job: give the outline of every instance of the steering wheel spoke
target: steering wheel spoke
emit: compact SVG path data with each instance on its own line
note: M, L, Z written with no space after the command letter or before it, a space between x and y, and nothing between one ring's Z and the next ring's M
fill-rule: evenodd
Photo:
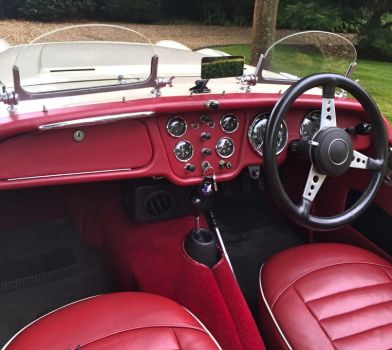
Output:
M378 161L359 152L355 150L353 152L353 159L350 165L350 168L363 169L371 170L374 171L378 171L382 169L382 167L383 163Z
M320 129L326 128L329 127L336 127L337 125L336 121L335 100L333 96L335 89L330 87L328 84L327 86L323 86L323 94L324 96L322 100L321 118L320 123ZM326 93L326 91L330 91L332 88L332 96L325 97Z
M311 202L313 202L313 201L320 189L327 176L318 172L313 165L312 165L308 176L303 194L303 199L305 199Z
M323 73L309 76L300 80L284 93L275 106L269 119L265 136L263 157L266 176L274 199L278 205L294 221L309 229L316 230L333 230L349 224L365 211L372 202L383 181L383 176L388 157L387 148L388 144L385 134L385 124L381 114L374 102L363 88L347 77L330 73ZM300 202L294 203L288 195L280 178L276 156L276 137L284 117L298 98L306 92L315 87L322 87L322 99L320 129L312 138L313 144L307 149L312 163ZM348 209L332 216L321 216L316 212L312 213L312 205L327 176L339 177L346 173L349 168L370 169L372 173L368 184L359 200ZM353 150L351 137L341 128L337 127L335 90L338 88L343 89L357 100L370 119L372 126L374 159Z

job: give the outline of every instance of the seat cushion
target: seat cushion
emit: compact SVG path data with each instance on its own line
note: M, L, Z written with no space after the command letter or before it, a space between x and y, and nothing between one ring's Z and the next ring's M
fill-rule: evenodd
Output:
M94 297L74 303L59 309L39 319L21 331L4 348L8 350L35 349L67 350L82 349L90 350L107 349L115 350L120 349L157 349L184 349L188 350L197 349L220 349L213 338L199 321L183 307L166 298L150 294L125 292L109 294Z
M264 323L264 334L274 334L270 344L280 344L287 348L306 350L308 349L329 350L363 349L372 350L392 348L392 265L378 256L357 247L339 244L310 244L289 249L276 255L262 267L260 275L261 300L260 309Z

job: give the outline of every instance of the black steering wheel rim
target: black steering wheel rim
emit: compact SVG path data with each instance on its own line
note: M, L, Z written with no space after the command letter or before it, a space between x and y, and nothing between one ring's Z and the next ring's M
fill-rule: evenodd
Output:
M324 73L311 75L300 80L287 89L275 106L268 121L264 144L264 166L267 182L272 196L278 206L293 220L306 228L325 231L339 228L349 224L358 218L370 205L382 184L388 154L387 150L388 144L385 129L384 121L378 108L374 101L361 86L349 78L335 74ZM276 157L275 153L279 127L286 113L297 98L310 89L323 86L323 97L334 98L335 87L340 87L355 97L369 117L372 124L372 140L376 158L370 158L372 167L372 176L366 189L358 200L352 207L340 214L328 217L315 216L310 214L310 207L312 203L303 198L299 205L294 204L287 194L280 179Z

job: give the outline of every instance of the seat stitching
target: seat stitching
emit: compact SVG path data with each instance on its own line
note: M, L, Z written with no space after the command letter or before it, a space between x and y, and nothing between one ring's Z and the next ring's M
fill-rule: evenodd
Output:
M82 347L95 342L111 336L113 336L122 333L139 330L141 329L158 328L178 328L191 329L205 334L204 330L196 327L192 326L177 324L169 324L165 325L148 325L129 328L107 333L95 338L93 338L84 342L79 344L80 347Z
M339 314L327 317L319 320L320 322L323 321L335 318L336 317L341 317L341 316L367 309L377 306L385 304L390 303L392 302L392 300L388 300L388 301L381 302L376 304L365 306L355 310L353 310Z
M334 349L337 349L335 345L334 346L333 341L324 328L319 322L319 321L316 316L313 312L309 307L305 301L302 296L297 289L293 285L293 289L302 301L308 310L309 312L319 325L320 328L323 332L331 344Z
M388 271L384 270L383 270L391 280L392 282L392 277L389 273Z
M178 338L176 333L173 327L172 330L178 345L178 350L181 350L181 345Z
M344 262L346 263L341 263L323 266L311 271L307 272L300 276L290 283L280 291L277 294L273 300L270 307L274 307L275 304L282 294L287 291L289 287L290 287L295 283L302 278L311 274L319 271L323 269L334 267L342 265L362 265L360 264L375 266L391 269L392 269L392 267L387 266L380 264L371 263L363 262L354 262L356 263Z
M348 293L355 291L364 289L369 288L384 286L389 285L387 284L392 284L392 280L391 282L382 283L371 285L364 286L351 289L343 291L341 291L327 295L313 299L307 301L307 303L309 303L332 297L338 295Z
M344 339L357 336L361 334L375 330L378 328L384 328L388 326L392 325L392 323L388 323L383 325L382 325L367 329L367 330L362 331L349 335L334 339L333 342L336 342L341 340Z

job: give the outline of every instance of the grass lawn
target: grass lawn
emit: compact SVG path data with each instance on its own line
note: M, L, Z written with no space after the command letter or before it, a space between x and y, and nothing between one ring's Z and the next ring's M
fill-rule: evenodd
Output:
M371 95L374 98L383 114L392 122L392 63L388 62L358 59L358 64L353 75L353 79L359 79L360 83ZM249 63L250 57L250 45L233 45L231 46L216 47L216 49L226 52L232 55L241 55L245 56L246 62ZM302 65L294 60L293 60L285 61L287 72L298 72L298 68ZM291 69L297 68L295 71Z

